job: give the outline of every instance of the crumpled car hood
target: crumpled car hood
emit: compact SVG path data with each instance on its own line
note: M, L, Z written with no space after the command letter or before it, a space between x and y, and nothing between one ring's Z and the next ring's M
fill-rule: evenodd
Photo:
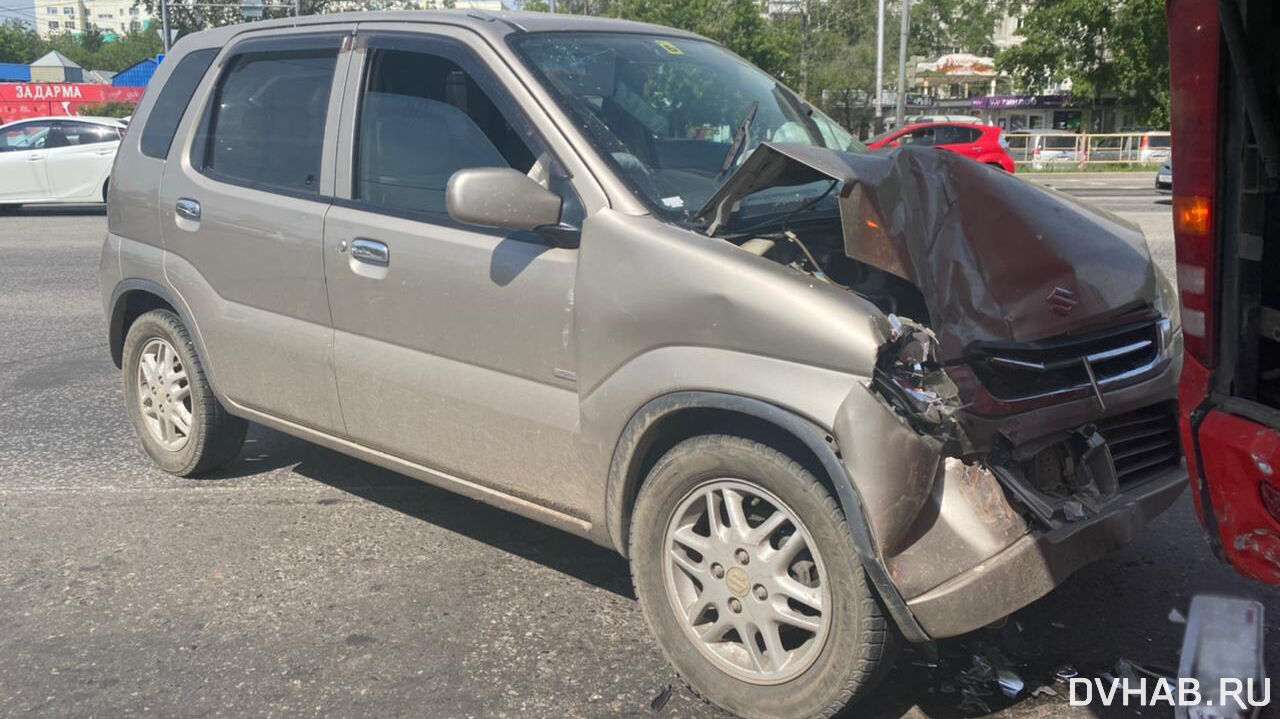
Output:
M1154 303L1159 288L1145 238L1135 225L1069 197L945 151L906 147L878 153L848 153L802 145L764 143L760 144L701 210L699 216L714 216L713 228L724 224L740 199L763 188L804 184L824 177L841 181L839 200L844 250L849 257L904 278L920 289L931 314L930 323L939 339L939 360L960 359L974 342L1030 342L1065 334L1086 332L1116 323L1159 316Z

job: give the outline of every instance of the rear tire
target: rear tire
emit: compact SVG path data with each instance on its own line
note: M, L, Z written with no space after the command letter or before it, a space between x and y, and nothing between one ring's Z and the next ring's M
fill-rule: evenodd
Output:
M232 461L240 451L247 429L247 421L230 415L213 394L187 330L175 313L168 310L153 310L138 317L130 327L124 343L123 360L124 393L128 415L143 448L156 464L169 473L186 477L213 470Z
M898 638L866 578L843 513L827 488L797 461L766 445L733 435L711 435L685 440L655 463L637 497L629 541L634 584L644 613L667 658L695 692L718 705L747 719L835 717L873 686L889 663ZM718 508L715 529L709 507Z

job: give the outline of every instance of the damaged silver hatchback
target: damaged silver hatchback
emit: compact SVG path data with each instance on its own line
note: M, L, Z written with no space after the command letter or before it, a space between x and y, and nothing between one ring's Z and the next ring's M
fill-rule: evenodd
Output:
M862 695L890 664L893 646L971 632L1039 598L1080 567L1128 543L1185 485L1173 406L1182 343L1174 297L1134 226L994 169L945 152L907 148L872 154L803 98L713 42L663 27L557 15L412 12L321 16L221 28L184 37L160 69L121 146L113 174L101 278L114 360L122 367L127 408L144 450L168 472L196 475L234 460L250 420L562 528L628 556L640 603L666 656L698 693L745 717L831 716Z

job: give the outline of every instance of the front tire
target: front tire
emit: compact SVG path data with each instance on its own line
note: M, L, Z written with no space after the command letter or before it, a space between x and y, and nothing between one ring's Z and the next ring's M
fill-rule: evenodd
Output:
M656 462L637 497L629 541L634 584L644 613L667 658L696 693L741 716L754 719L836 716L869 689L887 664L896 637L867 581L842 511L828 490L801 463L770 447L738 436L710 435L681 442Z
M169 473L185 477L200 474L227 464L237 456L247 431L247 422L228 413L212 392L188 332L175 313L167 310L153 310L142 315L131 325L124 343L123 360L124 394L129 417L143 448L156 464Z

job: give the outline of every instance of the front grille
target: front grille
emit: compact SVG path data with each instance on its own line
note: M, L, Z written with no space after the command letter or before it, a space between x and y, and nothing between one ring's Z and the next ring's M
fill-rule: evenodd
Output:
M1178 464L1181 458L1176 409L1173 404L1160 404L1096 422L1097 430L1107 442L1114 463L1118 481L1121 485L1148 476Z
M1140 378L1152 368L1160 353L1159 326L1152 321L1099 333L1028 343L981 343L976 345L971 364L974 372L992 396L1002 400L1017 400L1066 391L1087 389L1090 385L1089 373L1085 366L1087 360L1100 386L1120 385Z

